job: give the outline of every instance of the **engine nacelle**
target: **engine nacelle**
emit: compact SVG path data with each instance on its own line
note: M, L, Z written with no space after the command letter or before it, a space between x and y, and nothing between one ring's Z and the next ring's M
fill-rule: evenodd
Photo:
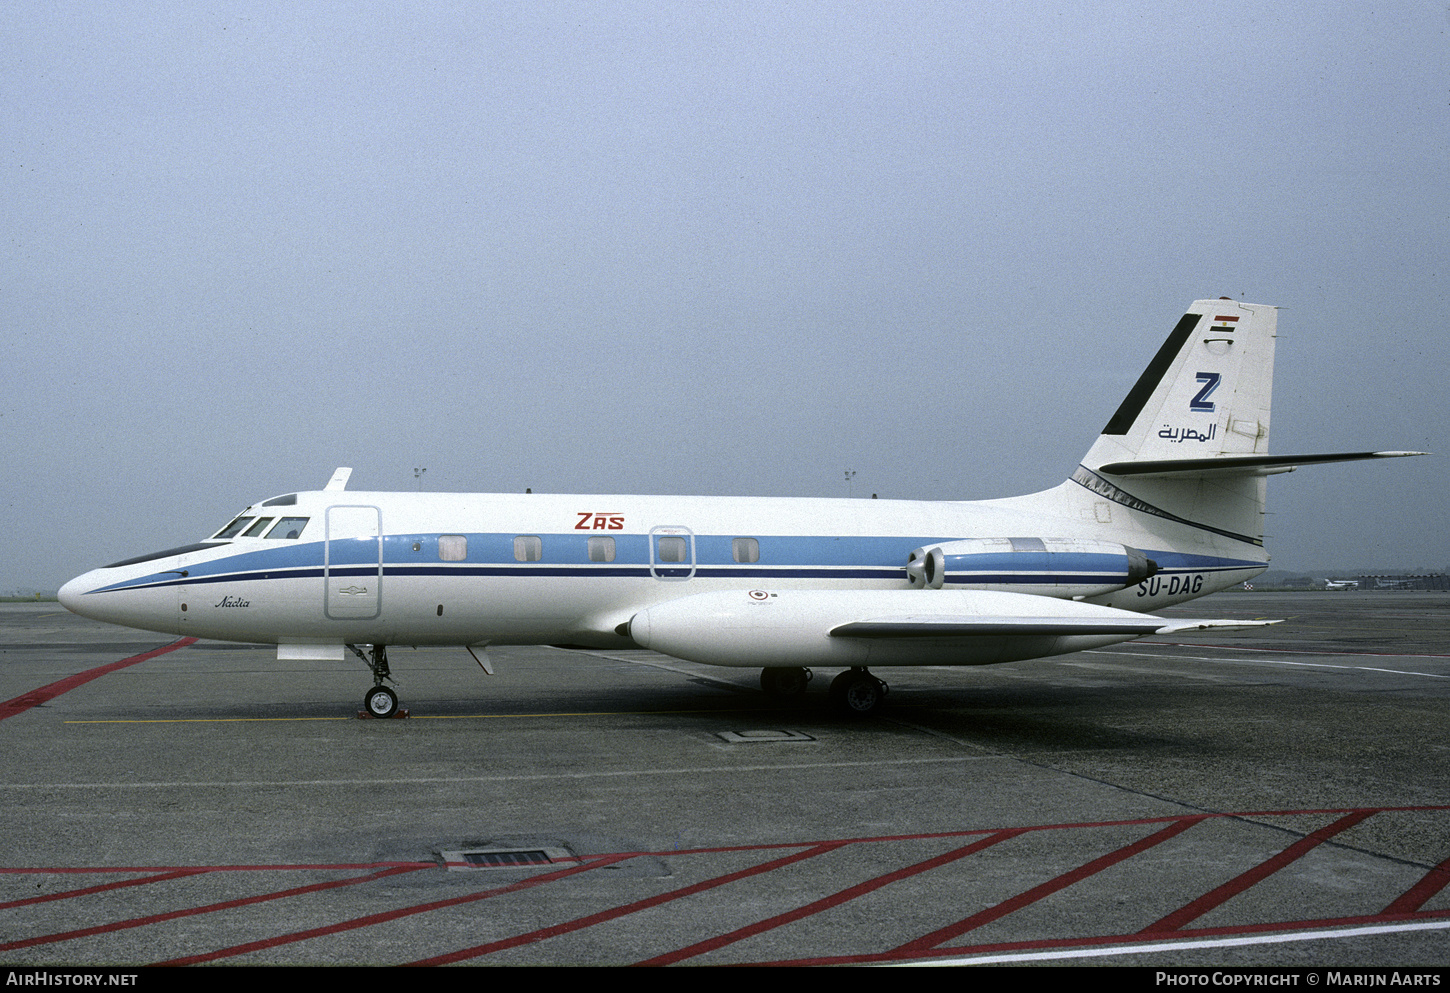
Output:
M913 550L907 561L908 583L915 589L945 589L994 590L1063 598L1100 596L1137 584L1158 572L1158 565L1137 548L1107 541L1026 537L966 539Z

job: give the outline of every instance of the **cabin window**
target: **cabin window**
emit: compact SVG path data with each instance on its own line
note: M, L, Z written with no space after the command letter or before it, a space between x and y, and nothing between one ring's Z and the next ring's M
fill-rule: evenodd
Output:
M273 517L266 517L262 518L258 518L255 523L244 532L243 537L260 537L265 530L267 525L273 521Z
M514 555L516 560L522 562L531 562L540 561L542 557L542 544L539 536L519 536L514 539Z
M213 537L217 539L228 539L233 537L241 531L253 518L249 516L239 516Z
M277 524L265 535L269 539L295 539L299 538L309 519L305 517L284 517L279 519Z
M464 561L467 556L467 537L462 535L440 535L438 539L438 556L441 561Z
M759 544L757 539L751 538L734 538L732 542L732 558L735 563L754 563L759 561Z
M688 543L686 538L677 536L660 536L658 540L658 561L663 562L679 563L687 561Z
M613 537L603 536L599 537L589 537L588 542L588 548L589 562L614 562L616 554L615 541Z

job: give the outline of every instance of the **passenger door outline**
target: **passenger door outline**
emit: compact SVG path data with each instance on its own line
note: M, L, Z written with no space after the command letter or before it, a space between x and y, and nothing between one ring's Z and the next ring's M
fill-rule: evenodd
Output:
M324 580L324 615L332 620L370 620L381 614L381 586L383 547L379 508L371 505L335 505L326 509L323 576Z

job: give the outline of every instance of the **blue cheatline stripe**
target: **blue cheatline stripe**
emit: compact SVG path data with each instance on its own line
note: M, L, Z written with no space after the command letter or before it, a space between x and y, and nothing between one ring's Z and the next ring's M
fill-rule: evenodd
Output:
M1025 585L1035 584L1070 585L1099 585L1106 582L1115 582L1119 585L1126 585L1127 578L1119 575L1090 575L1035 573L992 573L950 572L945 573L944 584L959 584L1006 583Z
M383 571L386 576L517 577L678 577L689 572L691 563L649 563L648 535L617 535L615 563L588 562L588 535L543 535L543 549L551 561L520 563L513 560L513 534L503 535L468 535L468 558L457 563L423 560L437 555L437 535L386 536ZM761 561L747 564L731 562L731 537L697 536L694 576L748 580L809 579L896 580L904 578L906 556L913 549L959 539L908 537L764 537L759 539ZM312 579L323 577L323 541L242 552L188 566L186 577L175 571L162 571L96 588L92 593L248 581ZM1062 574L1027 567L1011 569L1012 556L1003 556L1002 566L978 582L1043 582L1042 576L1059 577L1048 581L1094 582L1119 577L1117 573L1102 575L1091 569L1096 559L1116 560L1116 556L1084 554L1052 562L1051 566L1073 570ZM1143 552L1159 564L1160 575L1176 571L1205 572L1262 568L1264 562L1148 549ZM329 571L336 576L377 575L376 544L370 541L332 543ZM947 570L946 581L961 583L978 572ZM492 559L481 554L486 546L497 553ZM989 565L975 558L970 565Z
M1125 577L1118 575L1103 576L1087 575L1064 575L1029 573L1014 573L980 574L960 572L949 573L944 576L944 585L1010 584L1015 585L1098 585L1111 582L1121 586L1129 585ZM1245 565L1219 568L1192 568L1159 570L1153 576L1182 575L1244 571Z

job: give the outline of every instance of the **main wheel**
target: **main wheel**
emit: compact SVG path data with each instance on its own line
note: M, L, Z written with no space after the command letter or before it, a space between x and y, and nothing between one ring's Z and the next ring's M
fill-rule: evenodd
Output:
M364 708L371 717L382 719L392 717L399 707L396 695L389 687L378 685L369 690L364 698Z
M811 670L801 667L772 667L761 670L761 687L769 695L782 697L794 697L803 694L811 677Z
M831 695L838 708L848 715L855 717L865 717L877 712L883 703L887 690L886 685L863 669L857 670L853 669L838 675L831 684Z

